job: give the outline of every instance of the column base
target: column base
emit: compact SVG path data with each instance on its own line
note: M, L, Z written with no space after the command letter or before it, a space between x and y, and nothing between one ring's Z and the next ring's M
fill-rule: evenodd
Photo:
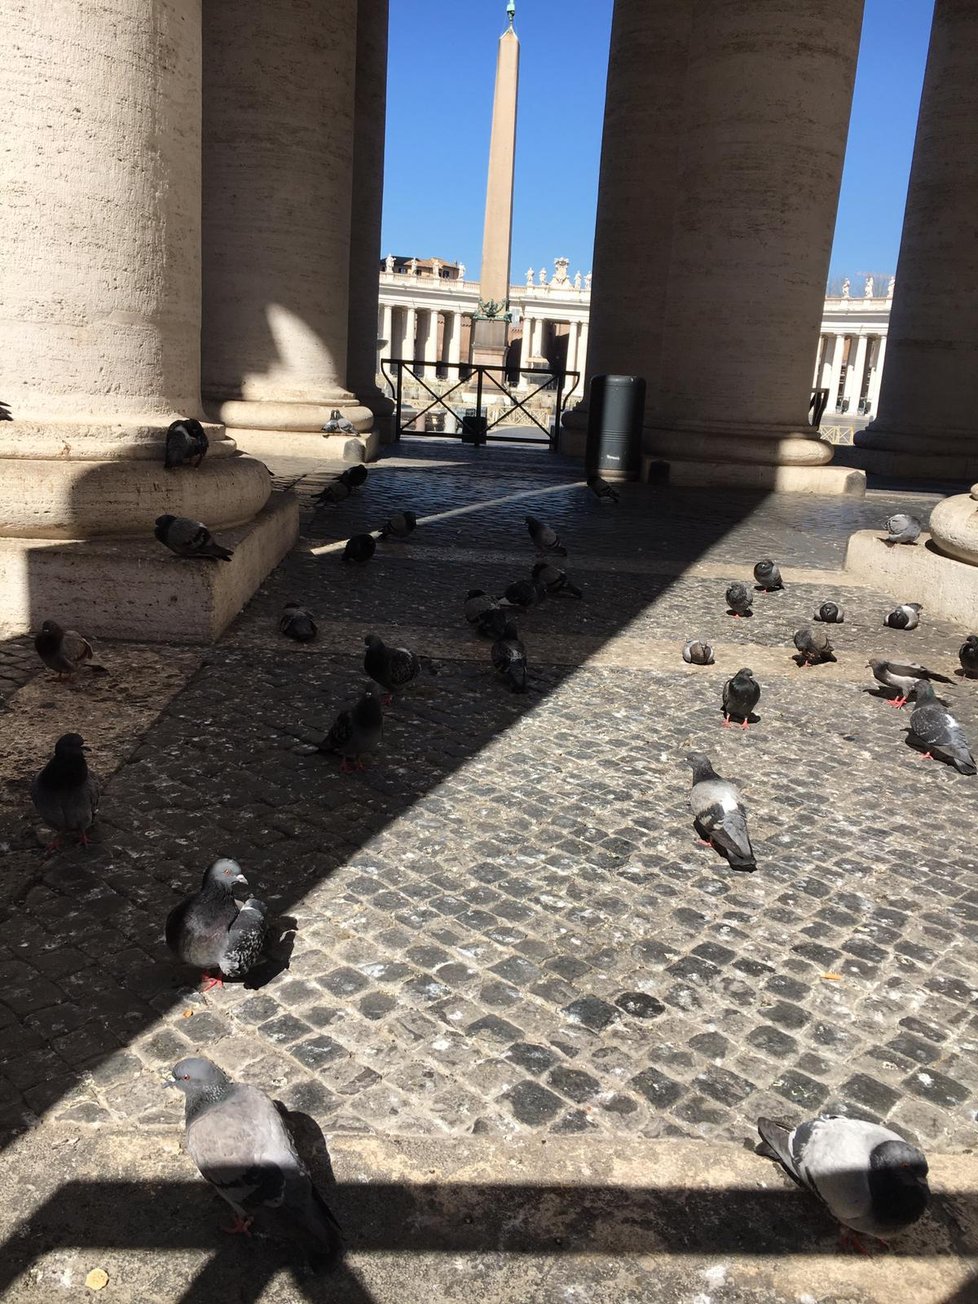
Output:
M866 477L863 471L846 467L826 465L778 465L751 463L665 460L652 454L644 454L642 460L642 480L668 484L675 487L711 487L716 486L818 495L864 497L866 489Z
M870 579L876 589L900 594L901 600L921 602L929 614L954 621L968 629L978 631L978 565L946 556L938 551L928 534L922 534L915 545L896 545L890 548L882 542L882 531L865 529L849 537L845 563L846 570Z
M229 429L233 427L240 432L248 430L265 431L320 433L334 410L338 410L362 434L372 430L374 418L372 410L347 391L339 391L333 398L327 397L313 402L299 401L275 401L204 398L204 410L215 420L219 420Z
M299 504L293 494L275 493L252 521L235 529L218 531L219 540L235 550L231 562L179 560L154 539L95 539L84 541L0 538L0 636L7 637L37 630L48 617L95 637L173 643L213 643L256 591L261 582L292 548L299 534Z
M858 431L851 455L866 472L898 479L917 480L926 482L945 481L952 483L972 483L978 479L978 452L956 452L938 448L931 452L920 450L916 453L893 449L869 448L858 443Z
M285 459L301 459L351 463L370 462L377 460L381 440L379 431L373 430L366 433L329 435L319 432L266 429L234 429L234 439L241 450L275 468L275 464Z

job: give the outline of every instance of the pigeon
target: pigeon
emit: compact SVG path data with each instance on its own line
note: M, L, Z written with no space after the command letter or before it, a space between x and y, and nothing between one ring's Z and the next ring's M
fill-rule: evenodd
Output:
M208 450L209 443L207 435L199 421L193 418L176 420L170 425L166 433L164 466L167 470L183 466L199 467Z
M548 525L531 516L527 516L525 520L532 542L538 551L550 553L563 557L567 557L567 549L563 546L557 533Z
M333 409L328 420L321 429L325 433L329 434L338 433L355 435L357 431L355 426L348 418L344 417L339 409Z
M753 575L759 589L764 592L772 592L784 588L779 567L770 559L764 559L754 564Z
M376 543L372 534L362 533L352 536L346 543L341 560L346 564L353 562L362 564L370 560L376 551Z
M733 583L727 588L725 597L729 613L736 617L742 617L751 615L752 596L746 584L738 581Z
M233 1082L219 1067L206 1058L191 1057L176 1063L166 1084L179 1088L185 1095L185 1147L201 1173L236 1213L230 1232L247 1232L257 1214L267 1211L266 1217L290 1238L297 1235L316 1260L331 1263L342 1248L342 1231L297 1153L279 1110L269 1097L253 1085Z
M699 640L688 640L684 646L682 654L685 663L700 665L709 665L714 664L714 654L713 647L705 641Z
M352 465L342 472L338 479L351 490L358 489L365 483L368 477L368 471L366 466L362 463L357 463Z
M792 1177L818 1197L832 1214L847 1230L883 1239L893 1236L917 1221L926 1210L930 1194L927 1181L928 1163L921 1151L887 1128L865 1120L833 1115L824 1115L796 1126L760 1117L756 1125L764 1144L760 1151L778 1160Z
M542 583L549 595L555 595L559 593L565 593L572 597L579 599L583 598L583 592L569 578L565 571L544 561L539 561L532 567L532 579L535 584Z
M285 606L279 622L279 629L281 633L299 642L306 643L316 640L318 629L312 614L308 609L295 602L289 602Z
M514 582L507 587L504 594L505 601L511 606L520 607L525 609L543 602L547 596L547 590L544 584L536 580L521 579Z
M493 666L514 693L524 693L527 687L527 668L525 647L518 637L503 637L494 642L491 648L491 658Z
M793 642L801 658L799 662L800 666L814 665L824 661L836 661L832 646L825 631L808 627L802 627L794 633Z
M184 963L202 970L205 991L214 986L223 987L223 978L239 978L248 973L260 959L266 934L266 903L251 896L241 906L234 898L233 889L236 884L248 885L239 864L231 858L220 858L205 870L199 891L184 899L169 913L165 928L165 940L171 951Z
M746 813L739 790L734 784L721 778L714 769L708 757L700 753L691 753L686 758L693 771L693 782L689 799L694 818L694 826L702 839L710 843L726 856L731 868L749 871L756 869L756 861L747 830Z
M978 771L972 753L960 724L938 701L931 683L925 679L917 682L913 692L917 705L911 716L909 742L924 747L924 757L939 759L952 766L963 775L975 775Z
M743 668L724 684L722 696L724 720L724 726L729 727L732 718L739 718L744 731L749 728L749 719L761 695L760 685L754 680L752 672L749 668Z
M317 751L327 754L338 754L342 757L341 770L346 771L352 768L364 769L363 756L377 747L383 737L383 713L380 700L372 690L367 690L352 708L345 709L339 713L326 736L319 745Z
M890 546L898 544L915 544L920 536L923 527L921 522L914 516L904 513L898 513L888 518L883 527L888 533L883 542Z
M587 486L595 496L603 501L618 503L620 495L611 485L595 473L587 478Z
M396 692L400 691L420 674L421 664L416 654L405 648L388 648L378 636L371 634L364 639L367 649L364 659L364 669L371 679L388 691L382 705L390 705Z
M340 477L324 487L313 501L320 506L335 505L349 498L352 491L350 485Z
M959 650L959 661L966 677L975 677L978 673L978 635L969 634Z
M405 510L393 514L385 523L380 532L380 537L384 538L391 537L399 539L407 538L414 530L417 524L417 515L413 511Z
M844 623L844 612L842 608L835 603L830 601L826 601L821 604L813 614L813 619L825 623Z
M873 658L867 664L877 681L884 686L897 690L897 698L888 700L891 706L902 708L920 681L929 680L950 684L953 680L914 663L899 663Z
M484 590L478 589L470 589L466 595L463 611L468 623L477 626L484 616L490 612L499 608L499 602Z
M910 630L919 627L919 614L923 608L921 603L906 603L899 606L884 616L883 625L893 628Z
M234 551L217 543L205 525L189 518L166 514L156 518L154 533L156 538L179 557L193 559L211 559L229 562Z
M82 737L76 733L66 733L57 740L53 757L35 777L30 788L33 803L46 824L55 830L56 836L47 849L54 850L60 845L62 835L68 833L76 834L80 845L88 845L87 831L93 824L99 802L101 787L99 779L89 768L83 753L86 749Z
M59 680L65 675L70 677L82 668L97 674L107 674L105 667L93 661L93 651L91 643L76 631L63 629L56 621L44 621L34 641L35 650L45 666L56 672Z

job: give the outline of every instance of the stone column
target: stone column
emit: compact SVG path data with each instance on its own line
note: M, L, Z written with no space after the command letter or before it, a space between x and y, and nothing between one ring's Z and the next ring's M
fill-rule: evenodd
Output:
M867 347L867 336L859 335L850 341L850 363L847 369L844 396L849 401L848 414L856 415L865 371Z
M867 468L888 473L974 479L978 474L978 242L975 237L978 185L978 10L970 0L937 0L922 94L895 287L888 327L888 355L876 419L855 438Z
M438 356L438 337L439 315L437 309L429 309L426 314L426 319L423 338L423 374L430 379L436 375Z
M380 346L380 358L385 359L392 357L393 333L394 324L392 304L381 304L379 318L379 338L386 342Z
M812 384L813 389L820 387L824 353L827 345L825 336L820 336L818 342Z
M357 0L310 5L306 0L223 0L204 6L205 63L203 117L203 199L204 299L202 353L204 398L209 411L237 431L316 434L315 441L290 440L326 451L319 431L336 407L361 431L370 430L374 415L347 390L347 380L357 27Z
M12 419L0 425L0 626L5 633L37 626L47 615L97 634L196 641L215 637L291 543L298 525L294 504L262 511L269 499L268 474L260 463L241 455L221 427L209 426L210 451L199 471L163 469L165 428L178 416L199 416L200 251L199 246L201 42L199 0L11 0L0 9L0 43L8 55L2 91L7 132L0 228L3 256L0 312L4 382L2 397ZM240 542L240 557L222 567L180 565L151 538L155 517L164 513L193 516Z
M403 312L403 332L399 356L410 362L415 358L416 349L417 320L415 307L404 307Z
M565 366L565 371L571 371L576 370L577 364L577 341L578 323L572 321L569 323L567 351Z
M826 415L835 415L838 398L845 348L846 335L841 334L832 337L833 343L830 354L827 348L827 361L828 373L826 379L826 386L829 391L828 404L826 410Z
M871 403L870 414L875 414L878 407L882 376L886 350L887 336L882 335L877 338L871 363L871 370L867 398Z
M456 365L450 366L449 378L453 383L459 379L459 373L457 366L461 360L461 348L462 314L458 312L452 312L446 316L446 326L450 321L450 331L448 349L448 362Z
M588 364L589 324L586 320L580 324L580 332L578 344L577 363L577 368L581 375L576 388L576 392L582 393Z

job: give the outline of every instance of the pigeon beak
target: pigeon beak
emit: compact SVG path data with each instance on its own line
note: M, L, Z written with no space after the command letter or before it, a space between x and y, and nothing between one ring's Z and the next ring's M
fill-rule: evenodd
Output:
M171 1077L162 1080L162 1087L172 1087L176 1088L178 1085L176 1081Z
M239 874L234 878L233 882L242 884L246 886L249 884L246 878L243 874Z

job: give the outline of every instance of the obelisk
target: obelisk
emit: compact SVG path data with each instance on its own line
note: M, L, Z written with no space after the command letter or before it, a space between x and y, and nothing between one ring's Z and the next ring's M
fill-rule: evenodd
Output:
M510 0L507 6L508 26L499 41L493 106L480 285L480 314L473 321L472 362L500 364L504 361L507 343L513 198L519 58L519 43L514 28L515 0Z

